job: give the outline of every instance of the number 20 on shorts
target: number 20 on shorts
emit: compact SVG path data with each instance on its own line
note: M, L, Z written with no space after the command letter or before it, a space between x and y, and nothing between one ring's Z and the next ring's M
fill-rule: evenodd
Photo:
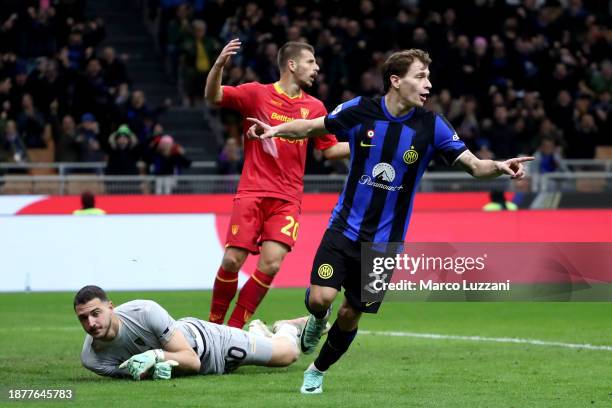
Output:
M286 216L285 218L288 222L288 224L282 228L281 227L281 232L286 235L292 237L294 241L297 240L298 231L299 227L299 223L295 221L294 217L290 216Z

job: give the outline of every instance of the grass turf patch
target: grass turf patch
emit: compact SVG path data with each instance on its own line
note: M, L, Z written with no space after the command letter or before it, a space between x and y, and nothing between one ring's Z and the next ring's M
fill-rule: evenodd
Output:
M432 339L365 334L358 335L347 354L326 374L323 395L303 396L299 394L303 371L316 355L302 356L294 366L279 369L244 367L227 376L197 376L164 382L117 380L100 377L82 368L79 360L84 334L72 310L72 293L19 293L0 295L0 384L3 388L0 405L7 402L6 389L11 388L72 388L75 393L74 401L49 403L76 407L113 406L150 406L165 403L178 407L204 406L208 407L245 405L256 407L286 406L359 406L468 407L568 407L612 405L612 387L609 376L611 351L445 339ZM516 337L568 343L588 343L596 345L612 345L609 317L612 311L611 303L386 303L377 316L364 316L359 328L370 331L398 331L486 337ZM187 316L207 317L211 292L112 292L108 294L116 305L135 299L153 299L163 306L176 318ZM285 290L273 289L267 297L256 316L268 322L304 315L303 290Z

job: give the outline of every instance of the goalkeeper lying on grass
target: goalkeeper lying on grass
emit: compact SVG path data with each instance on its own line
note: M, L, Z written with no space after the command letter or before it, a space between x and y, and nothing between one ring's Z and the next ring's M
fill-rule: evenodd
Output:
M136 300L125 303L115 308L103 289L96 286L85 286L75 295L74 310L82 326L87 333L80 358L84 367L100 375L116 377L130 377L136 380L148 378L157 379L170 379L172 375L219 374L229 373L242 365L258 365L274 367L287 366L296 361L299 355L298 337L307 318L275 322L272 334L260 321L251 322L248 332L234 328L218 325L190 317L174 320L164 308L151 300Z

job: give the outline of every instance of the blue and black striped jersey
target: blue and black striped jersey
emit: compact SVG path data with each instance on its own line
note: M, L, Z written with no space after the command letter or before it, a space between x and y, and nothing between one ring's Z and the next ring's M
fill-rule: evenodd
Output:
M332 214L328 228L338 231L353 241L372 242L402 242L406 234L416 190L423 174L434 154L440 154L450 166L455 163L460 154L467 149L450 124L441 116L422 108L414 108L402 117L393 117L386 108L384 98L372 98L358 97L340 105L324 118L326 129L342 138L348 138L351 153L349 174L342 192Z

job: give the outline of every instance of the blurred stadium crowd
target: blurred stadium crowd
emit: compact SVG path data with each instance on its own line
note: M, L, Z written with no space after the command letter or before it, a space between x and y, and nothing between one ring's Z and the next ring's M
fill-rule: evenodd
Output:
M310 93L322 100L329 109L357 95L374 96L383 90L378 69L392 49L419 47L429 52L434 62L430 66L433 89L426 106L444 114L473 151L483 158L503 158L521 154L536 154L535 172L563 171L562 158L605 158L608 150L597 147L611 145L612 39L611 3L606 0L496 0L447 1L333 0L317 1L147 0L147 18L156 22L158 47L170 82L176 82L182 104L201 107L204 80L220 49L232 38L241 38L244 48L225 71L223 84L234 85L250 81L273 82L278 79L276 52L285 41L306 41L314 46L321 71ZM109 161L113 174L136 174L136 162L145 158L147 170L156 172L154 155L182 157L181 165L189 165L180 146L164 133L158 117L169 105L150 107L143 92L134 87L124 64L128 56L117 56L112 46L99 47L105 36L105 23L84 13L84 1L74 0L0 1L0 161L25 160L37 149L47 149L52 145L56 161ZM240 120L234 113L223 112L226 145L220 149L219 170L226 174L240 172ZM317 173L337 171L316 155L306 171Z
M126 68L127 55L117 56L113 46L99 47L106 35L105 22L99 18L85 17L85 1L70 0L0 1L0 162L48 161L49 155L55 162L94 162L107 161L106 173L128 175L149 172L158 175L174 174L177 168L188 166L190 161L185 157L183 148L164 132L158 120L159 115L170 105L170 99L162 107L149 107L144 92L133 87Z

